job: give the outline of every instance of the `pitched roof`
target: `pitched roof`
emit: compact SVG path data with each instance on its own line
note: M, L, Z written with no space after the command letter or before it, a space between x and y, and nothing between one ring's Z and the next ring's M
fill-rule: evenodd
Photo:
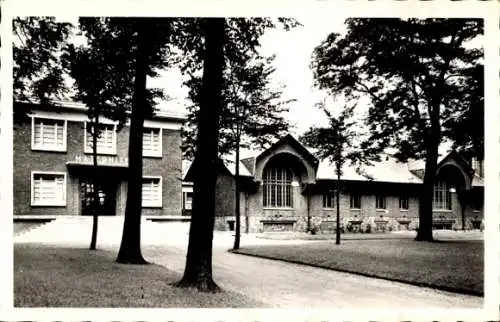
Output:
M183 181L191 181L191 177L190 170L192 165L194 161L193 162L186 160L182 160L182 177ZM223 160L219 159L224 172L231 174L233 177L236 173L235 162L229 162L231 161ZM253 177L253 176L243 162L240 160L239 176L242 177Z
M345 164L342 170L343 174L340 180L357 181L369 181L371 180L380 182L403 183L423 183L424 162L418 161L413 161L406 163L398 162L394 157L386 156L379 162L373 162L371 166L362 167L362 173L357 173L354 168L348 164ZM316 180L336 180L335 167L327 161L322 161L318 168ZM484 186L484 179L476 174L473 175L472 186L479 187ZM453 156L449 154L439 158L437 163L439 164L446 159Z
M395 158L387 157L382 161L374 163L370 166L362 167L362 173L357 173L355 168L348 164L343 165L341 180L360 181L396 182L397 183L420 183L423 181L410 170L407 163L400 163ZM336 180L335 167L327 161L324 161L320 163L317 173L316 180Z
M314 165L318 165L319 161L314 155L311 151L310 151L302 144L290 134L287 135L280 139L276 142L269 148L265 150L255 158L257 163L261 159L269 154L278 147L282 145L288 144L299 151L300 153Z

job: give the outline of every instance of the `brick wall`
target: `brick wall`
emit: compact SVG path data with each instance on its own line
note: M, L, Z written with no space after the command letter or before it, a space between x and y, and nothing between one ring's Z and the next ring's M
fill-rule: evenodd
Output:
M31 151L31 121L22 124L14 124L14 215L80 215L79 186L80 179L67 169L66 162L73 160L78 156L84 156L84 122L67 121L67 152ZM143 175L162 176L163 208L143 208L143 215L181 215L181 170L180 131L164 129L162 131L163 158L143 157ZM62 207L31 207L31 171L65 172L67 180L66 206ZM128 157L128 150L129 128L125 127L117 135L117 157ZM127 190L123 175L117 190L117 208L116 214L123 214L125 209L126 195Z

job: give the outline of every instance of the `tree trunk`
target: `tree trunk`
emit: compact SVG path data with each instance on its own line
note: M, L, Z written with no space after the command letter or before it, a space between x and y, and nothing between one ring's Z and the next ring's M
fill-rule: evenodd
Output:
M340 243L340 232L341 234L340 225L340 210L339 206L340 190L340 171L338 167L337 169L337 178L336 197L336 244L339 245Z
M433 146L428 148L426 156L424 180L421 189L421 193L419 203L419 226L416 238L417 241L433 241L432 227L433 219L433 196L436 177L438 152L438 144L433 144Z
M120 248L116 261L120 263L135 264L147 264L141 253L140 241L141 227L142 193L142 156L143 142L142 140L145 114L144 109L146 105L146 83L149 53L148 48L148 30L144 18L139 18L137 23L138 31L138 43L136 53L136 62L134 92L133 97L129 139L129 151L128 155L129 159L128 175L128 187L123 232Z
M175 285L181 287L195 287L204 292L219 290L212 278L212 248L215 213L215 194L217 174L219 122L222 108L222 95L224 59L225 18L206 18L205 23L205 46L199 121L195 160L196 164L194 168L195 174L193 182L194 187L193 204L189 237L189 242L183 278Z
M240 156L239 152L240 146L240 139L238 135L236 144L235 169L235 195L236 193L235 200L235 238L233 248L235 250L239 249L240 245L240 198L239 175L239 162Z
M99 201L98 174L97 147L97 138L99 134L99 116L96 112L95 119L92 131L92 136L93 148L92 152L93 156L92 182L93 191L92 204L92 208L93 220L91 240L89 250L96 250L97 237L98 229L98 214L97 212Z

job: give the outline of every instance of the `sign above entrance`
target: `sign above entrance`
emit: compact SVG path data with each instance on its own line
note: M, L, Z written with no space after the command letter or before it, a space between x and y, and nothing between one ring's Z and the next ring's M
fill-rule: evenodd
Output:
M98 166L105 166L124 167L128 167L128 157L106 156L97 156L97 162ZM89 155L79 155L72 161L67 162L68 165L93 165L93 156Z

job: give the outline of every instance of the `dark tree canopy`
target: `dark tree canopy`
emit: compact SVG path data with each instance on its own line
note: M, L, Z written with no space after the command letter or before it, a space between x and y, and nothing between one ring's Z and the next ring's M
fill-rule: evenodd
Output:
M396 149L394 154L399 160L416 159L425 159L425 172L420 198L418 240L432 240L432 210L433 188L436 177L438 150L444 139L449 139L457 146L479 154L482 150L483 130L460 132L460 127L464 128L474 120L481 119L478 115L483 111L482 49L474 47L473 43L483 32L483 19L438 19L354 18L346 20L347 30L346 35L330 34L314 51L311 65L317 86L336 96L342 95L349 101L357 102L363 97L369 99L367 125L371 133L366 144L380 152L389 147Z
M181 71L186 77L185 84L190 88L189 97L193 103L199 105L199 116L193 119L197 129L197 133L191 137L196 137L196 149L194 153L198 164L203 164L203 169L196 167L192 170L195 172L193 204L188 251L184 276L177 286L195 286L202 291L212 291L217 289L212 277L212 243L215 214L215 185L217 174L221 115L224 111L225 101L225 92L227 85L224 75L227 66L245 65L257 52L260 37L267 28L271 28L275 26L274 20L267 18L201 19L180 19L175 27L176 33L176 43L179 49L177 59L181 67ZM277 20L287 28L297 23L294 21L281 18Z
M219 148L219 154L223 156L234 152L237 145L241 148L259 147L263 148L270 144L275 138L283 135L288 129L288 124L284 118L283 114L288 111L287 104L294 100L285 100L281 98L282 88L272 88L271 79L274 69L271 65L275 57L266 58L256 55L242 64L227 64L224 74L223 101L223 108L220 121ZM196 125L198 121L199 104L195 102L188 107L188 120L183 129L183 140L182 149L186 158L191 159L194 155L194 138L196 134ZM200 79L194 77L188 82L193 90L199 90ZM195 94L194 99L199 96Z
M65 78L69 68L70 56L67 45L68 38L71 34L73 27L70 23L57 22L55 17L14 17L13 22L13 94L14 102L24 102L48 104L53 104L53 99L62 99L70 90ZM14 121L23 120L29 110L14 108Z
M355 101L364 96L371 100L367 122L373 135L370 139L383 149L389 146L399 149L396 155L402 160L425 157L426 147L431 140L440 142L443 136L461 143L452 127L457 123L449 121L471 112L467 110L479 109L483 103L481 49L466 46L468 42L483 33L483 20L466 19L429 19L423 20L413 19L405 20L388 18L368 19L347 19L348 30L346 35L332 34L314 50L312 66L317 85L335 95L344 95L347 99ZM469 87L474 83L474 91Z

